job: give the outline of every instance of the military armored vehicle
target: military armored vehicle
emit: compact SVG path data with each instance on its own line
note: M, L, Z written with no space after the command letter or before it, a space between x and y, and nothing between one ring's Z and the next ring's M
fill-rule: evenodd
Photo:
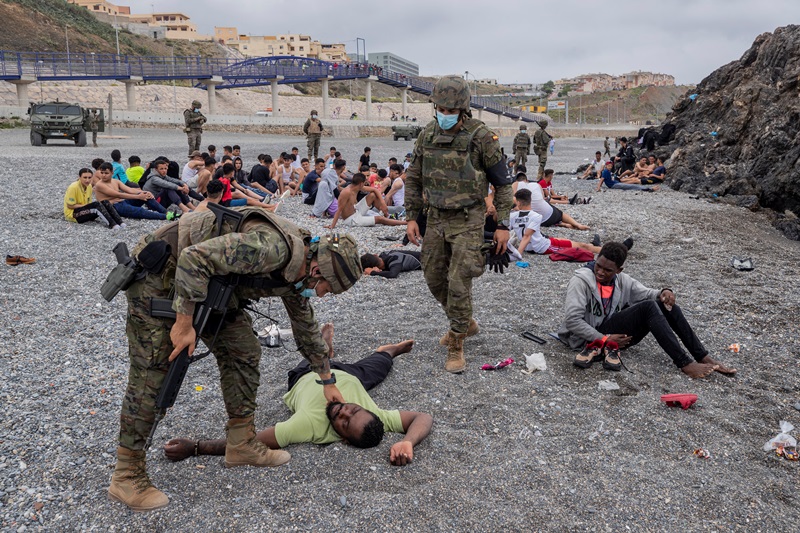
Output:
M407 141L412 139L416 139L420 134L423 128L424 127L414 124L403 124L399 125L393 126L392 125L393 137L396 142L399 138L403 138Z
M55 101L51 102L32 104L28 110L31 126L30 140L33 146L41 146L51 140L58 139L71 140L78 146L86 146L87 140L87 132L91 132L92 108L83 108L79 104ZM98 132L104 131L104 118L103 109L97 109L98 122Z

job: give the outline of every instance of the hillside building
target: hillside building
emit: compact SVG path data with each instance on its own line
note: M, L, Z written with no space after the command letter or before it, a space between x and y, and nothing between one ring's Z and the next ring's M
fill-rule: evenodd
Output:
M67 0L71 3L85 8L99 20L103 22L118 26L133 33L144 35L157 39L204 40L211 40L210 36L199 34L196 25L192 23L187 15L179 13L132 14L129 6L119 6L105 0Z
M215 27L214 36L215 40L236 50L245 56L260 57L279 56L283 55L317 59L334 62L346 61L346 54L345 45L341 43L329 44L323 44L307 35L299 34L284 34L269 36L240 35L235 27Z

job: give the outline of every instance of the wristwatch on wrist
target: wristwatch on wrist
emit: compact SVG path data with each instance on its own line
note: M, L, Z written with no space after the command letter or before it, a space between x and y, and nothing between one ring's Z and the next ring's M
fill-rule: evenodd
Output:
M334 373L331 373L330 378L326 379L319 380L315 380L317 384L324 385L329 385L336 384L336 378Z

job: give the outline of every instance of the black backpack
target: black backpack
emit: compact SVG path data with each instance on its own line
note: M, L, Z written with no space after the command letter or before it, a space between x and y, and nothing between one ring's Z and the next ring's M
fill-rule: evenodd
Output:
M677 128L674 124L668 124L663 124L662 128L661 133L658 138L658 145L663 146L668 145L673 135Z

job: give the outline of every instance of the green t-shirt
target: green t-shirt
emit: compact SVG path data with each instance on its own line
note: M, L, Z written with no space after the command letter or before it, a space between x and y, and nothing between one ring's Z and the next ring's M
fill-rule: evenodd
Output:
M323 393L323 387L314 381L319 377L314 373L309 373L300 378L293 388L284 395L284 403L294 413L288 420L276 424L274 433L280 448L296 443L327 444L343 440L332 427L325 413L327 403ZM390 432L403 433L403 428L399 410L383 410L377 407L359 380L355 377L342 371L336 371L337 386L346 403L354 403L372 412L383 422L385 431Z
M145 169L141 166L137 166L135 167L131 167L126 170L126 174L128 181L135 182L133 183L138 183L144 173Z

